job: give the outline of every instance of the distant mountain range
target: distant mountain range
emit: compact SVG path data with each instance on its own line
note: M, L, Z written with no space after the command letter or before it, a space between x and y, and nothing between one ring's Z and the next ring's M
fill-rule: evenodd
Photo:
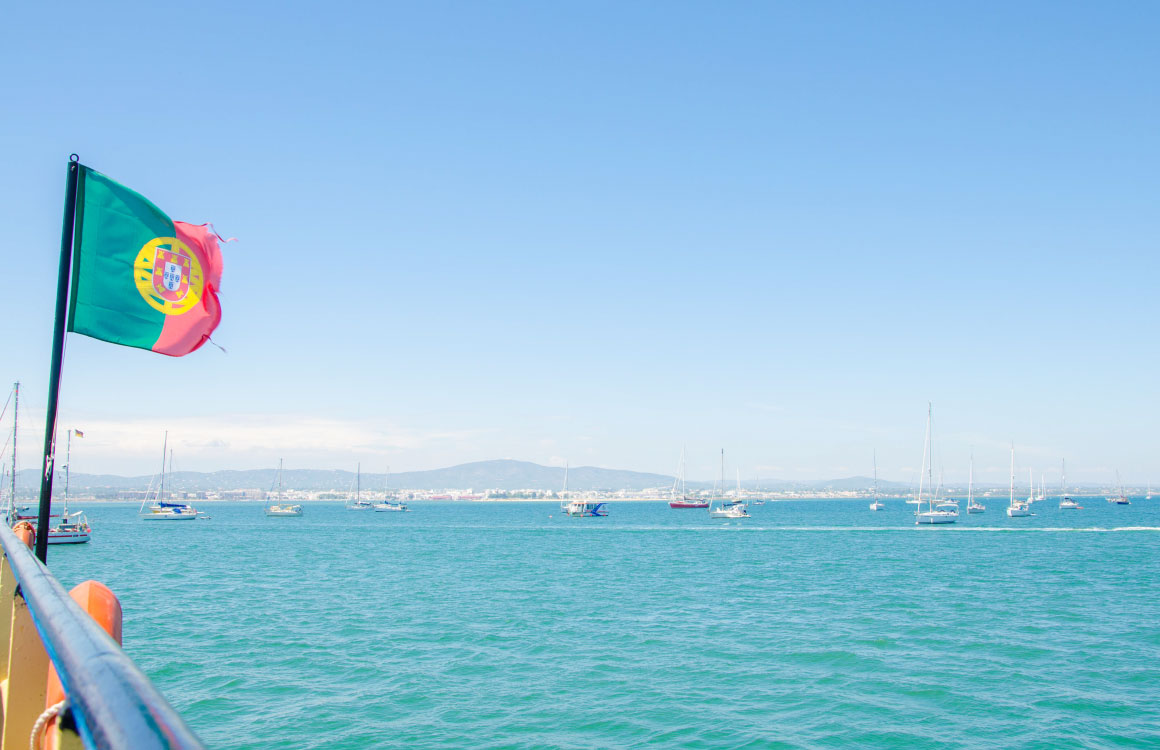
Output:
M385 474L362 474L361 487L372 490L384 488L424 490L472 489L478 492L489 489L516 490L521 489L558 490L563 488L565 470L561 467L550 467L529 462L504 459L474 462L433 470ZM640 490L673 486L674 477L659 474L593 467L574 467L568 470L568 488L574 490ZM186 491L269 489L275 480L275 469L205 472L175 472L171 478L173 488ZM353 471L298 469L283 471L282 483L285 488L316 491L353 489L357 478ZM84 494L103 494L129 490L146 490L156 480L154 476L129 477L73 473L69 479L72 491ZM752 481L742 482L747 489L760 488L773 490L834 491L864 490L871 487L872 479L859 476L834 480L796 481L761 480L760 485ZM18 486L24 495L39 487L39 472L31 469L18 472ZM908 489L908 485L879 480L879 487L884 493ZM687 482L690 489L705 489L713 486L713 482Z

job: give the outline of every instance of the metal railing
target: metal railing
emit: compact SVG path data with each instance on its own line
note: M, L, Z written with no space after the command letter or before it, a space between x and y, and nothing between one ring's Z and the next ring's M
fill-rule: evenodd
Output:
M5 669L0 685L2 696L2 750L28 747L33 725L44 708L49 660L54 666L68 700L67 715L61 717L61 726L74 729L84 747L112 750L204 750L200 742L168 702L114 640L72 599L67 591L6 524L0 523L0 544L3 550L0 571L0 669ZM60 747L74 744L64 739Z

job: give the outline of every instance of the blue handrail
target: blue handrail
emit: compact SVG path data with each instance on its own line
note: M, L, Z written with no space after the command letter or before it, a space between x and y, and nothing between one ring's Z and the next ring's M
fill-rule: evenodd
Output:
M179 715L121 648L70 596L51 573L4 523L0 523L0 542L48 655L62 683L81 737L86 747L113 750L205 750L203 746Z

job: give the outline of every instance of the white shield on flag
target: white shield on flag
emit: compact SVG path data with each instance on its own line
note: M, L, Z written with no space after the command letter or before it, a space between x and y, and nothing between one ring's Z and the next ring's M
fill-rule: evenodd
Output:
M181 287L182 281L182 267L176 263L166 262L163 274L163 283L166 289L172 292L176 291Z

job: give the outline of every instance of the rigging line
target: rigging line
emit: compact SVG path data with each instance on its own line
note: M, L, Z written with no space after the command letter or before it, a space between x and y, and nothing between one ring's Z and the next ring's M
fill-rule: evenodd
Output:
M2 420L10 403L11 403L12 397L15 391L15 386L10 390L9 395L2 410L0 410L0 420Z

